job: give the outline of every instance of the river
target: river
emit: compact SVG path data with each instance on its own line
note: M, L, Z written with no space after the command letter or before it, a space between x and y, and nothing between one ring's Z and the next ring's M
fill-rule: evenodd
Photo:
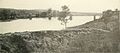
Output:
M61 22L56 19L58 18L52 18L52 20L48 20L47 18L42 19L44 18L33 18L32 20L26 19L21 19L15 20L8 22L0 22L0 33L16 32L30 31L34 31L49 30L60 30L64 28L64 25L61 25ZM73 19L70 21L69 22L67 25L67 27L71 27L84 24L85 23L93 20L93 16L73 16ZM96 17L99 18L99 16Z

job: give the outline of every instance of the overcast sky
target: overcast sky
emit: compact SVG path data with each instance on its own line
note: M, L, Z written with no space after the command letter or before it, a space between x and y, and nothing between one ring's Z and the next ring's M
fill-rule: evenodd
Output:
M112 9L113 10L117 8L120 9L120 0L0 0L0 8L22 8L33 9L37 9L35 8L40 9L46 9L50 8L58 10L60 10L60 8L62 5L66 5L69 6L69 7L71 10L72 11L87 12L101 12L108 9Z

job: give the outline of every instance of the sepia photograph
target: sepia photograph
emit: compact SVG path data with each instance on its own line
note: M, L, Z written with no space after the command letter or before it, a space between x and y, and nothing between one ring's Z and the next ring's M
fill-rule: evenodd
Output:
M0 0L0 53L120 53L120 0Z

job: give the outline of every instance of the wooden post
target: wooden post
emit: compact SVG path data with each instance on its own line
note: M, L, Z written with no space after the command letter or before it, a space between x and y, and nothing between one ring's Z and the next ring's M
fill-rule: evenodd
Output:
M118 11L118 32L119 34L117 35L120 35L119 31L120 33L120 19L119 15L120 15L119 13L120 11Z
M94 22L96 19L96 15L94 15Z
M120 12L117 8L116 11L118 18L118 22L117 20L118 26L118 35L120 35L120 32L119 34L120 31L120 27L119 29L120 25L120 21L119 18L120 20L119 16L119 12Z

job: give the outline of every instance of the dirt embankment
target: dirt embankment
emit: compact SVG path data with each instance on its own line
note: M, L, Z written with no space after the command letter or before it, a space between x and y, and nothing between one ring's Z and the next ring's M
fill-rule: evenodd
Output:
M71 30L55 31L44 31L28 32L21 32L11 33L1 34L0 37L0 52L5 53L71 53L69 52L73 53L86 52L84 53L100 52L104 53L105 52L119 52L120 50L120 43L118 41L114 40L113 41L110 37L109 39L109 35L106 35L110 33L109 31L98 30L94 29L82 29L80 30Z

